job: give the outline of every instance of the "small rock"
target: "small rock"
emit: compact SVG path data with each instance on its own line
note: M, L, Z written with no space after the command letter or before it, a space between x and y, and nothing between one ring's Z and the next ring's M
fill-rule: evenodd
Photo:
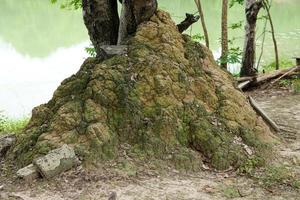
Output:
M122 55L127 54L128 48L128 46L126 45L102 45L101 47L109 57L111 57L117 55Z
M77 158L73 149L67 145L63 145L63 146L57 149L51 151L46 155L42 157L38 158L33 161L33 163L37 168L41 175L46 178L49 179L65 171L66 171L79 164L78 158Z
M18 177L23 179L27 182L31 182L39 177L39 174L36 167L32 164L29 165L17 171L17 175Z
M15 134L6 134L2 136L0 136L0 158L5 156L5 155L11 146L15 143L16 139L16 138Z
M117 198L117 193L116 192L112 192L109 197L108 200L116 200Z
M246 186L238 188L238 191L241 197L243 197L250 196L254 191L254 189L249 186L247 186L249 187Z

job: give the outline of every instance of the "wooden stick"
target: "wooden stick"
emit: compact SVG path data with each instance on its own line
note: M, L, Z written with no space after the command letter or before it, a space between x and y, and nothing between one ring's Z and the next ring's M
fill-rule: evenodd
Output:
M243 82L248 80L252 80L255 79L255 76L250 76L252 77L240 77L236 79L238 82Z
M268 116L259 106L255 100L250 96L249 97L248 96L249 100L249 101L251 105L262 118L277 132L281 131L280 130L280 129L274 121L269 117Z
M243 82L239 84L238 83L238 88L242 90L244 88L248 86L252 81L253 80L248 80Z

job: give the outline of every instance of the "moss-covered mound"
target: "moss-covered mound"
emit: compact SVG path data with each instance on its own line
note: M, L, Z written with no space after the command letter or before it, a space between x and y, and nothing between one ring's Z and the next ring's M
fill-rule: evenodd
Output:
M14 149L14 153L19 164L24 165L32 161L35 157L46 153L51 149L66 143L74 146L76 152L86 160L93 159L105 160L117 158L124 149L129 157L146 161L155 159L172 163L177 167L196 170L200 168L202 161L218 169L226 169L231 166L238 167L248 160L261 155L262 150L266 143L274 141L273 137L269 129L250 107L245 96L236 89L232 76L223 70L214 62L211 52L205 47L178 32L176 26L167 13L159 11L149 22L140 25L136 34L129 42L129 50L128 55L116 56L102 62L92 58L86 60L77 74L65 80L55 92L53 98L49 102L34 109L29 125L19 138L18 143Z

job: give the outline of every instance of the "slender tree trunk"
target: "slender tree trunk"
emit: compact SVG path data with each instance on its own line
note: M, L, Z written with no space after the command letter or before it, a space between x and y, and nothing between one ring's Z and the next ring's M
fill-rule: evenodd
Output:
M221 46L222 50L221 57L221 67L227 69L227 65L228 47L228 12L228 0L222 0L222 23L221 30L222 28L221 39Z
M209 48L209 39L208 32L206 26L206 25L204 17L204 13L202 8L201 1L199 0L195 0L195 3L196 5L200 16L202 27L204 34L206 46Z
M245 36L244 51L243 50L242 66L240 74L242 76L251 76L256 74L255 65L255 57L256 41L255 43L256 28L257 16L259 12L263 5L263 0L247 0L246 3L246 7L245 11L246 17Z
M280 66L279 65L279 56L277 43L275 35L274 27L273 22L270 11L271 3L267 2L264 1L264 6L267 12L268 17L271 29L273 44L274 44L275 58L275 62L276 70L278 70Z
M104 56L104 52L101 48L101 45L113 45L117 44L118 32L119 23L119 19L117 7L117 0L82 0L83 16L84 22L87 28L90 39L92 43L96 50L97 56L102 58Z
M269 20L265 19L264 23L263 34L262 32L263 36L261 46L261 50L257 63L256 68L258 72L259 68L261 61L264 51L264 46L266 35L267 21Z

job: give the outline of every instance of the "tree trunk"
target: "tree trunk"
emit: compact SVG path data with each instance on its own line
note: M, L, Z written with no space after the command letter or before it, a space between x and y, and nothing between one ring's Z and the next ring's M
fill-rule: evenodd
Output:
M228 0L223 0L222 3L222 25L221 30L222 28L221 41L222 50L221 57L221 67L224 67L222 68L227 69L227 65L228 49L228 26L227 28L228 19L227 21L228 15Z
M267 21L269 20L265 19L264 24L263 32L262 35L261 50L259 57L257 62L256 69L259 70L259 68L261 61L264 51L264 46L266 37Z
M267 12L268 17L271 29L273 44L274 44L275 62L276 70L278 70L280 66L279 65L279 56L277 43L275 35L274 27L273 22L270 11L271 3L264 2L264 6Z
M122 8L120 18L119 32L118 39L118 45L119 45L123 42L128 35L133 33L136 31L137 25L135 17L133 11L133 0L122 0Z
M105 54L101 48L101 45L113 45L117 44L118 32L119 23L119 19L117 7L117 0L82 0L83 16L84 22L87 28L90 39L95 48L98 57L104 58Z
M201 2L200 0L195 0L195 3L197 7L201 20L201 22L204 34L206 46L209 48L209 39L208 32L206 27L205 18L204 20L204 15L202 7Z
M136 32L137 26L143 22L147 21L153 16L157 9L157 0L120 0L122 4L122 9L121 13L119 31L118 44L121 44L125 42L126 38L130 35L134 34Z
M244 48L242 62L242 66L240 74L240 76L251 76L257 73L256 72L254 65L255 65L255 53L256 45L255 41L256 29L257 16L259 12L263 5L263 0L257 0L259 1L253 0L247 0L246 3L245 15L246 13L245 39Z

